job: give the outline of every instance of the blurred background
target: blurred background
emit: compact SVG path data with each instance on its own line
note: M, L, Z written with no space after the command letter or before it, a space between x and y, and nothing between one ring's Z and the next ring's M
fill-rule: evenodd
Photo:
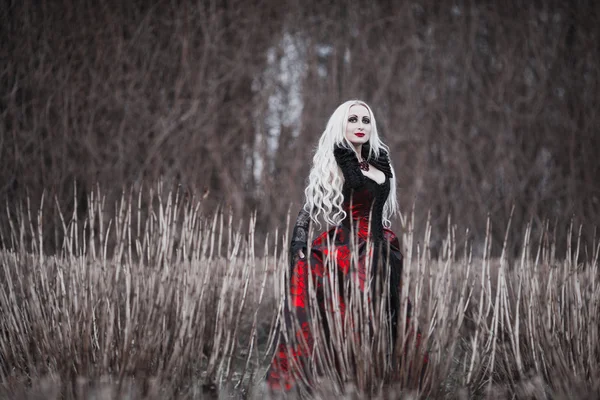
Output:
M572 220L587 246L597 243L594 230L600 215L600 139L599 128L600 7L597 1L421 1L225 0L137 1L98 0L62 1L5 0L0 10L0 170L1 232L27 195L36 208L44 190L49 214L59 203L64 213L86 214L86 194L100 186L110 205L124 188L149 188L159 180L169 187L180 186L202 200L206 209L222 205L241 218L256 210L258 234L284 226L288 210L294 217L301 204L314 148L331 112L343 101L358 97L371 105L396 170L400 203L405 216L415 210L415 229L422 232L429 217L432 225L432 252L440 251L450 224L455 225L458 244L471 243L476 253L481 253L489 216L492 237L499 249L513 211L509 248L517 255L527 223L544 242L555 241L560 252L567 248L566 232ZM392 228L400 234L405 229L398 219Z

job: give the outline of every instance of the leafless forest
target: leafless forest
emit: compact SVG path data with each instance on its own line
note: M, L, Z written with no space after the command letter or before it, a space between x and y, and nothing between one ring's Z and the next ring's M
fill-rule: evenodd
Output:
M597 223L600 219L600 50L600 4L596 1L389 1L355 2L306 0L4 1L0 7L0 309L0 328L0 396L26 397L49 391L59 398L77 398L105 382L109 399L114 388L133 388L129 398L177 396L194 399L220 391L249 397L265 365L281 300L288 215L300 207L314 148L331 112L343 101L358 97L371 105L395 167L404 221L395 220L392 228L402 236L409 260L407 288L417 310L432 360L426 388L416 389L406 379L390 392L374 390L380 376L347 377L358 394L457 398L474 397L564 398L577 389L581 398L595 398L600 390L600 355ZM352 393L332 371L330 393Z
M80 201L97 184L118 196L121 188L162 180L232 208L238 216L257 210L257 229L260 233L281 225L290 206L294 212L300 205L314 147L331 111L346 98L362 98L372 105L396 167L402 208L409 213L414 203L420 223L431 213L435 247L440 247L438 232L445 231L449 215L455 225L469 229L476 246L482 247L486 217L491 216L494 238L501 242L513 204L515 235L520 235L523 224L532 221L537 233L547 220L564 234L572 216L579 221L598 221L600 211L599 58L600 7L596 1L479 2L475 1L386 1L351 3L330 1L107 1L89 2L16 0L1 8L0 197L11 202L27 193L37 202L44 190L72 208L73 181L77 181ZM585 225L583 236L593 244L594 225Z

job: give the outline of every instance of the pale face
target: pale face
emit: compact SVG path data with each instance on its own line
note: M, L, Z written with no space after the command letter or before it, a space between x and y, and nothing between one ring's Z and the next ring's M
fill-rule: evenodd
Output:
M346 139L355 147L359 147L363 144L368 143L370 139L372 129L371 118L368 109L362 105L352 105L349 110L345 135Z

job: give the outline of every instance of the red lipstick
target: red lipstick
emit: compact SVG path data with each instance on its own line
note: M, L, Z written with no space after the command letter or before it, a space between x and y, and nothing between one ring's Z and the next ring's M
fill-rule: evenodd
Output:
M365 135L366 134L362 132L358 132L354 134L358 137L364 137Z

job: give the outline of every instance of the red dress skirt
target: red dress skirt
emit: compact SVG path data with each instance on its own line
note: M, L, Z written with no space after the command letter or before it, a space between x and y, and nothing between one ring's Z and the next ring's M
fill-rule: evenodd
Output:
M314 368L314 338L313 329L315 316L323 326L326 338L328 329L323 313L327 304L331 304L331 296L327 299L323 289L331 280L330 271L337 271L337 280L340 284L349 281L363 292L368 285L368 278L372 276L379 259L390 268L390 284L394 290L390 290L390 296L397 296L391 302L397 304L389 317L395 322L399 303L400 281L403 259L398 238L391 230L384 228L379 224L375 235L371 234L369 223L371 212L372 199L370 195L362 202L360 196L355 196L356 205L346 208L348 216L342 224L320 234L312 243L309 257L297 260L292 266L289 291L280 328L280 339L267 376L267 384L274 390L291 390L299 380L310 383L314 374L318 374L318 368ZM340 289L337 293L338 300L334 307L341 321L345 320L347 298ZM310 303L316 299L318 313L310 311ZM309 279L316 295L311 298L309 288Z

